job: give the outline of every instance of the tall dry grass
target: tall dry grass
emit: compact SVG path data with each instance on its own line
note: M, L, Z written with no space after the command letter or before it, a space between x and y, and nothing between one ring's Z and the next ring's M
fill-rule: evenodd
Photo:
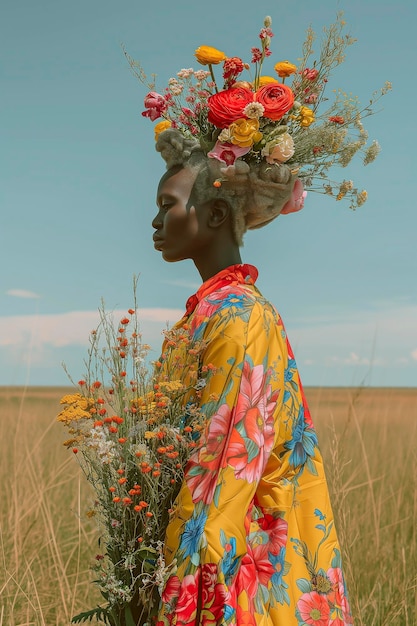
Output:
M417 556L416 539L417 508L416 471L417 390L387 389L307 389L306 392L318 430L332 494L356 626L413 626L417 624L416 575ZM0 530L0 626L67 626L74 614L93 605L99 598L90 582L90 565L98 548L94 521L86 517L89 498L88 488L71 454L62 447L63 428L54 421L63 389L36 389L0 388L0 475L1 487Z

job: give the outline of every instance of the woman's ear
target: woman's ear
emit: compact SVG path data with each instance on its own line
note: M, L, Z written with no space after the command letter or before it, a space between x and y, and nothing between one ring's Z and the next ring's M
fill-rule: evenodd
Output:
M225 200L221 199L217 199L213 201L209 211L208 226L212 228L217 228L224 224L229 218L231 211L229 204Z

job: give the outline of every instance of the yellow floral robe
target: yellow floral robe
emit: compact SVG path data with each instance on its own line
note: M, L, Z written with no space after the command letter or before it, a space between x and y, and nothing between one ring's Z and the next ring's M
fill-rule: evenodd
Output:
M208 418L207 425L187 466L185 479L178 496L167 532L165 548L166 562L176 564L163 590L158 626L170 624L260 626L343 626L352 623L331 506L316 435L302 389L295 361L280 316L255 287L257 269L249 265L235 265L224 270L203 284L197 293L187 301L187 314L175 326L189 334L191 344L167 364L162 360L160 379L178 379L188 370L184 366L191 357L190 345L203 339L206 344L199 366L202 371L215 367L215 375L198 392L200 406Z

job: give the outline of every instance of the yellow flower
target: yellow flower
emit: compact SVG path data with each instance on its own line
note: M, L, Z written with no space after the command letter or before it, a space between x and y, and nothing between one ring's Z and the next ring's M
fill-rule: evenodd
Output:
M311 125L315 120L314 112L310 108L302 106L301 106L299 110L299 114L298 119L302 127L307 127Z
M152 431L145 431L144 436L146 440L152 439L157 437L157 433Z
M88 419L92 417L88 410L94 403L93 399L86 398L80 394L76 393L77 394L67 394L61 399L60 404L68 404L58 415L57 420L66 423L83 419Z
M155 138L155 142L157 141L160 134L165 130L171 127L171 122L167 120L166 120L159 122L154 128Z
M279 83L279 81L274 78L270 76L263 76L259 77L259 84L258 82L259 88L271 83Z
M231 143L240 147L249 147L256 143L262 139L262 133L259 132L259 121L256 119L239 119L231 124L229 128L231 136Z
M288 77L297 71L297 67L293 64L287 61L283 61L276 64L275 64L274 68L277 73L279 77L283 78Z
M227 58L224 52L220 51L214 47L206 46L201 46L195 50L195 56L198 62L202 65L215 65L220 63Z

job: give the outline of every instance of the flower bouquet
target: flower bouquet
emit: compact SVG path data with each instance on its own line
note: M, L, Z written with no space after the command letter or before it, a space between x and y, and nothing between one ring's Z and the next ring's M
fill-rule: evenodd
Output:
M67 427L70 437L63 444L74 453L93 491L93 504L87 515L98 520L102 553L96 556L94 568L95 581L107 603L73 617L74 624L95 619L111 626L133 626L150 623L157 613L161 592L174 564L167 568L164 561L163 542L173 503L183 480L184 467L195 446L203 425L203 417L190 398L196 398L213 370L198 374L198 356L204 345L193 343L192 351L195 356L195 364L188 365L187 380L191 381L188 388L176 380L155 382L160 362L147 366L149 346L142 344L135 307L116 324L102 306L100 327L91 333L86 376L77 383L77 391L62 398L63 409L56 418ZM169 364L171 350L180 343L188 344L189 338L182 328L180 333L174 329L165 333L164 356Z
M361 108L357 98L338 90L331 104L325 93L331 72L343 62L346 48L356 41L352 37L343 34L345 23L340 12L336 22L325 30L318 57L314 58L313 43L316 35L310 27L307 31L300 61L297 65L286 60L275 62L272 76L263 74L264 63L271 54L271 19L268 15L259 34L260 45L251 49L251 64L209 46L200 46L195 52L196 61L208 69L182 69L168 81L168 85L162 93L155 92L155 82L149 82L141 65L124 52L136 77L151 90L144 98L145 111L141 114L153 121L162 118L155 126L155 138L168 127L177 128L186 136L198 139L201 147L208 156L220 160L226 168L240 158L248 162L266 162L272 165L286 163L299 178L297 194L304 201L303 188L331 195L337 200L348 198L352 209L363 204L368 196L365 190L359 191L349 179L334 183L329 177L329 170L334 166L346 167L357 152L362 153L364 165L374 161L379 151L378 141L367 145L368 136L361 119L372 114L375 102L390 89L388 81L381 90L373 94L367 106ZM218 86L213 67L222 64L222 86ZM291 77L293 81L289 87L285 81Z

